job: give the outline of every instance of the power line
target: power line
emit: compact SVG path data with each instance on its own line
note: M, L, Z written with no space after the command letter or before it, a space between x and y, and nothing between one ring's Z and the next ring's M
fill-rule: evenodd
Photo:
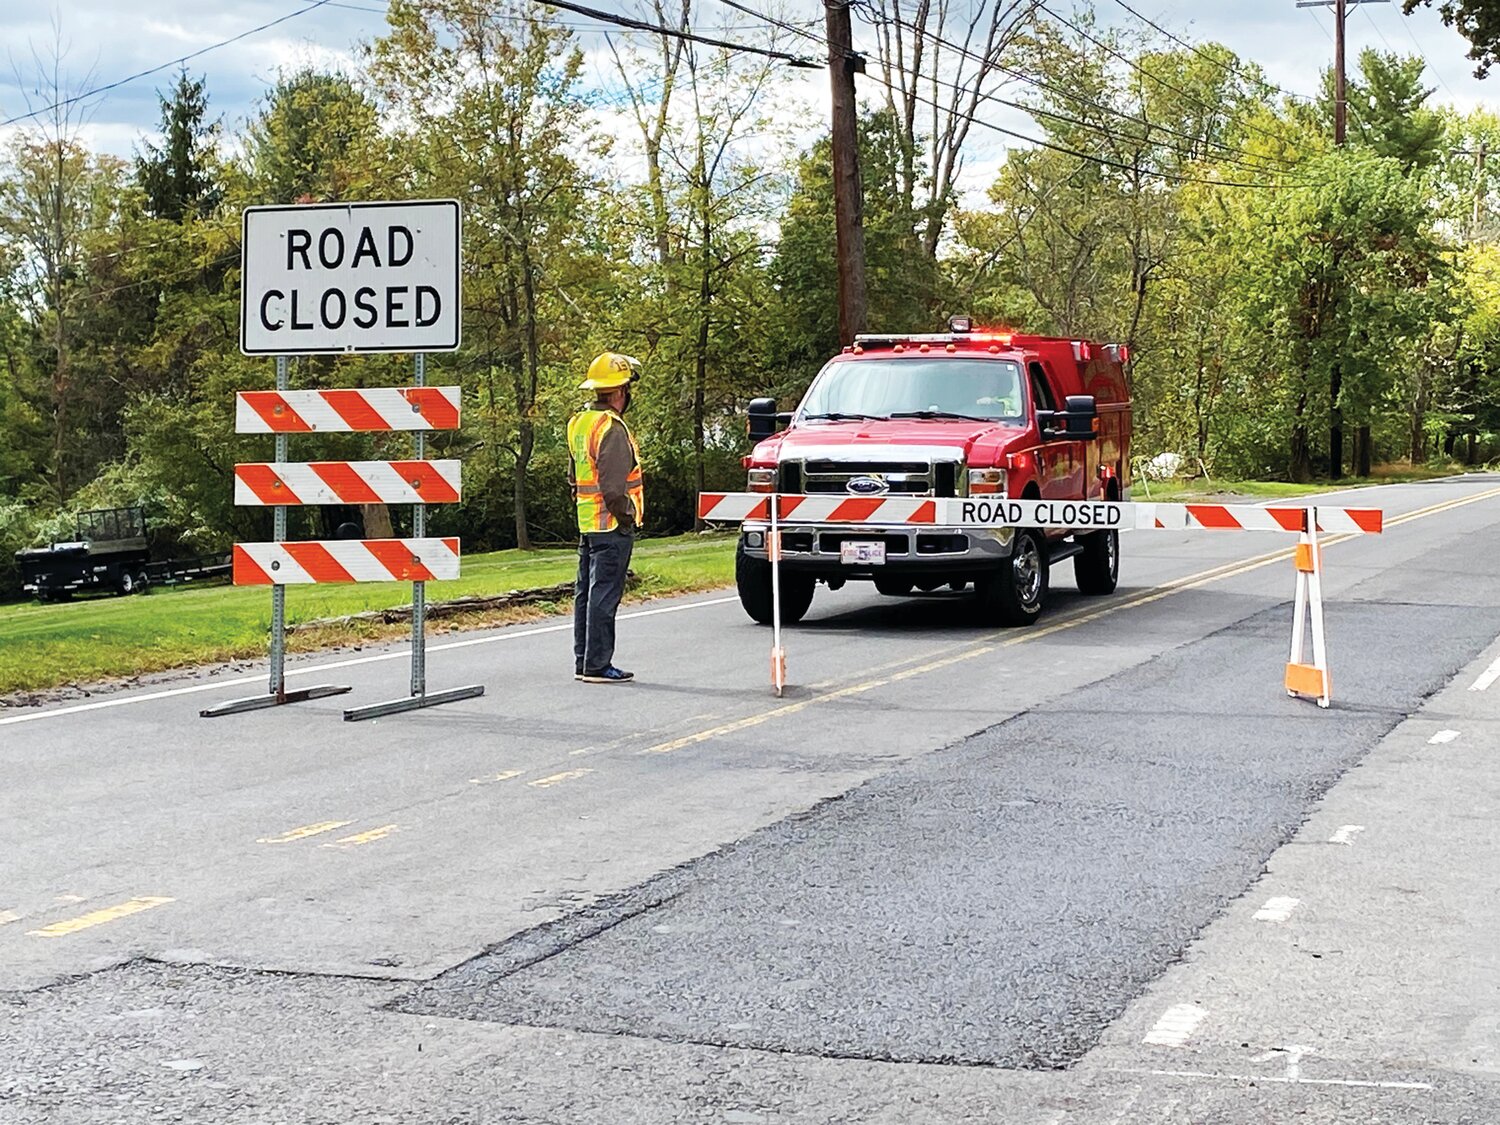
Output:
M1092 100L1074 92L987 59L939 34L896 17L883 17L866 7L867 18L876 23L893 23L946 47L973 61L985 63L997 72L1069 102L1136 125L1143 123L1146 127L1194 144L1202 143L1227 155L1218 158L1230 163L1237 163L1254 170L1277 172L1274 164L1290 170L1295 163L1271 154L1263 158L1273 164L1250 164L1232 157L1250 158L1252 154L1211 138L1192 135ZM1033 114L1060 116L1027 104L1007 101L993 94L980 93L980 98L997 102ZM1103 129L1078 122L1092 128Z
M1037 6L1057 21L1121 62L1126 64L1157 85L1180 95L1201 109L1216 113L1215 107L1210 106L1189 92L1172 84L1144 67L1139 61L1132 59L1078 25L1057 13L1041 0L1037 0ZM1261 128L1248 121L1239 121L1243 127L1268 137L1282 144L1290 143L1286 137Z
M1117 5L1171 41L1185 48L1228 73L1260 84L1291 99L1310 103L1313 99L1307 96L1291 92L1271 81L1262 74L1234 66L1215 57L1200 45L1179 37L1137 10L1124 0L1113 0Z
M822 69L821 63L783 52L709 37L661 24L655 24L614 13L607 12L565 0L539 0L548 6L574 12L610 24L737 52L753 54L784 62L791 66L806 69Z
M191 60L222 47L236 42L324 6L331 0L316 0L308 6L282 16L181 57L88 91L60 100L49 105L0 122L0 129L111 91L129 83Z

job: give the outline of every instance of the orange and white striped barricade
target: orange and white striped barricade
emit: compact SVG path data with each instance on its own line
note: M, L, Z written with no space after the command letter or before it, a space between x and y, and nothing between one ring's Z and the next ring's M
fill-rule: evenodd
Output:
M1320 533L1378 534L1383 531L1383 510L1368 508L1141 503L1100 500L1077 501L1013 500L1000 497L955 498L863 497L753 493L701 493L697 515L707 521L771 523L775 547L772 551L773 615L779 627L780 525L791 519L815 523L852 523L877 526L923 526L987 528L1065 528L1074 530L1263 531L1299 534L1300 540L1295 554L1298 570L1292 648L1283 684L1290 695L1311 697L1326 709L1332 700L1322 613ZM780 696L785 682L785 657L778 628L773 631L773 685ZM1313 663L1303 663L1309 612Z
M427 691L425 659L425 582L456 579L460 572L460 544L457 538L426 536L425 506L461 500L461 463L456 460L428 460L424 441L428 432L460 428L460 388L425 386L425 354L416 353L413 387L292 391L287 388L286 357L277 357L277 390L240 392L236 398L236 432L276 435L276 461L235 465L235 504L273 507L275 524L272 542L236 544L233 553L233 583L272 587L271 685L269 695L232 702L200 713L208 717L348 692L348 687L316 687L288 693L285 688L285 587L289 585L397 581L413 583L411 696L344 712L345 720L356 721L483 695L482 684L435 692ZM413 534L410 538L286 542L286 508L293 505L405 503L413 504ZM287 460L287 435L325 432L412 432L415 446L413 459L389 461L291 462Z

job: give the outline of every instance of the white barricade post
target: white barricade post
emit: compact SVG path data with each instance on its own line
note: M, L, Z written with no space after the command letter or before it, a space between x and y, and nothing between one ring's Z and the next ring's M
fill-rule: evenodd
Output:
M287 693L285 686L285 587L289 584L408 581L413 584L410 697L343 712L346 721L371 718L482 695L480 684L435 693L427 691L425 649L426 581L459 577L460 547L458 539L427 537L426 505L461 500L460 462L426 459L426 432L460 428L460 388L426 386L426 352L456 350L461 330L460 211L454 200L248 208L244 214L240 347L245 354L276 356L277 390L242 392L236 396L236 432L275 435L275 461L235 466L235 504L274 508L273 542L234 546L234 584L272 587L270 692L199 712L207 718L348 692L349 686L320 686ZM415 352L414 387L291 391L288 385L288 354ZM414 506L410 538L286 542L286 508L298 505L408 503ZM415 446L412 460L291 463L287 458L288 435L322 432L370 432L411 431Z
M1102 500L1078 501L1012 500L1001 498L923 498L845 497L834 495L773 495L762 493L701 493L697 512L704 521L770 522L773 595L772 682L779 696L784 686L784 658L779 627L780 528L787 520L884 526L923 526L986 528L1063 528L1084 532L1105 530L1228 531L1268 531L1298 534L1296 599L1291 651L1284 682L1288 695L1310 697L1326 708L1331 704L1331 687L1323 625L1319 533L1378 534L1384 530L1381 509L1330 507L1268 507L1210 504L1131 503ZM1312 664L1304 663L1306 635L1311 632Z

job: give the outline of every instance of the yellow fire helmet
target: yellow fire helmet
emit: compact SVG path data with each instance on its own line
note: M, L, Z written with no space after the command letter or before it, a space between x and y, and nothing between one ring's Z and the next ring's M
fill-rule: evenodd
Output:
M589 366L586 379L581 385L581 389L590 390L607 390L624 386L638 379L639 361L632 357L612 352L606 352L595 358Z

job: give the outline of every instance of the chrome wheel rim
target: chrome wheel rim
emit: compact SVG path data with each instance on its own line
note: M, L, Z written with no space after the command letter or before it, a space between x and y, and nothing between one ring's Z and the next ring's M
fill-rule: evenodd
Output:
M1012 568L1015 591L1019 602L1029 612L1036 608L1041 599L1042 571L1040 551L1034 538L1028 535L1020 537L1012 561Z
M1112 531L1106 533L1106 546L1109 577L1113 580L1117 578L1119 561L1119 541L1118 532Z

